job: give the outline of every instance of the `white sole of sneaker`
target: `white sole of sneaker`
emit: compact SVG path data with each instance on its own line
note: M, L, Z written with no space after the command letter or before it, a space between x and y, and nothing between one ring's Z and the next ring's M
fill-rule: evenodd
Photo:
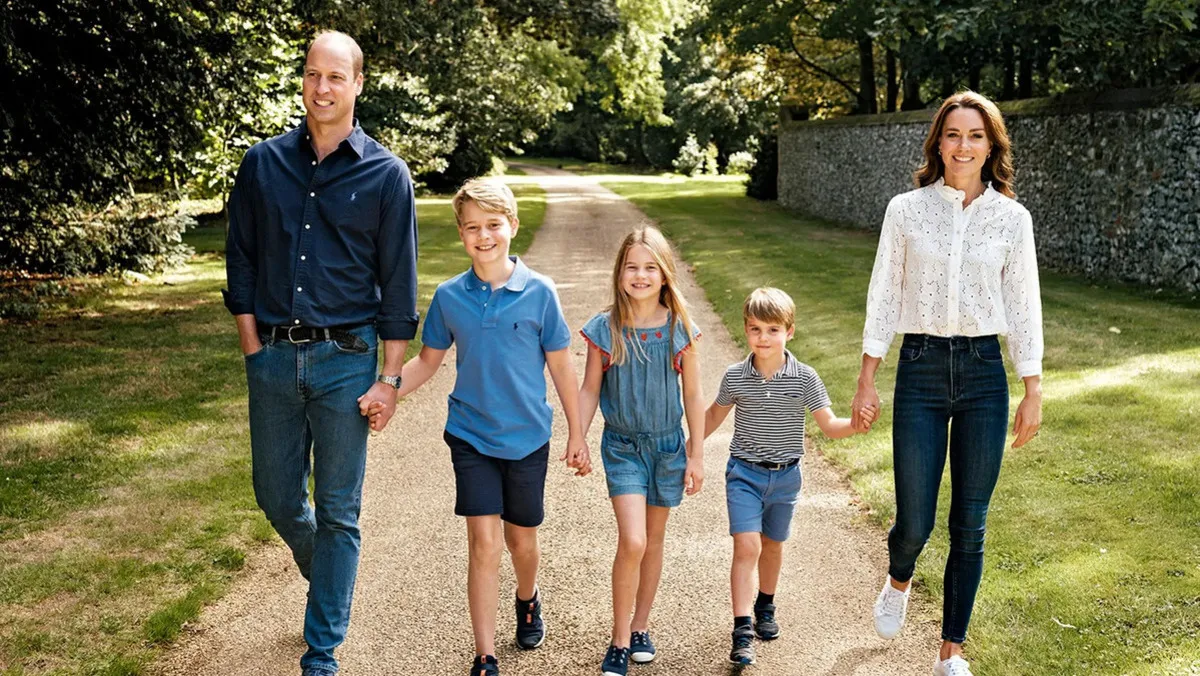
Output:
M532 646L526 647L522 645L518 641L514 641L519 649L526 650L533 650L543 645L548 634L547 625L543 617L543 633L541 638L538 643L537 643Z
M653 662L656 657L656 653L648 653L643 652L639 653L632 653L630 656L631 661L640 664L647 664Z

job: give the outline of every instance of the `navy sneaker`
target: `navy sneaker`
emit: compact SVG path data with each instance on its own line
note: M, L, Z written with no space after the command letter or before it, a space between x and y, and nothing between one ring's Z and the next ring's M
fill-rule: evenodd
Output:
M631 636L630 657L634 663L643 664L652 662L656 656L656 649L649 636L648 632L632 632Z
M780 631L774 615L776 608L775 604L768 603L763 605L756 604L753 609L755 618L754 629L758 637L763 640L772 640L778 637Z
M302 671L302 676L337 676L337 671L335 670L318 666L303 668Z
M496 658L490 654L485 656L476 656L472 668L470 672L470 676L498 676L500 672L498 666Z
M732 636L732 649L728 660L735 665L752 665L755 661L755 652L753 642L754 636L754 632L750 625L741 625L734 629Z
M545 627L541 612L540 591L535 591L534 599L528 601L516 600L516 641L519 648L527 650L539 647L545 640Z
M601 666L601 671L603 676L627 676L630 652L630 648L620 648L614 645L610 645Z

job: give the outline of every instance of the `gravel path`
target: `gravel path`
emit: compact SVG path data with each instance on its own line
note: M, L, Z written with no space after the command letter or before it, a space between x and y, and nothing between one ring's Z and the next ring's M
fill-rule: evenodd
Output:
M419 393L403 402L388 431L371 439L361 523L364 539L351 628L338 656L345 676L466 674L472 650L465 591L466 549L464 522L453 515L453 473L441 435L454 376L453 357L449 355L441 371ZM758 662L747 674L863 675L929 674L939 636L935 623L914 617L902 638L888 643L874 636L869 612L886 570L885 538L880 530L860 523L847 484L823 458L811 453L804 463L805 486L786 551L784 572L777 598L782 634L775 642L758 644ZM548 476L541 579L548 630L547 642L535 652L517 651L510 638L515 623L507 600L515 584L506 556L502 568L498 656L505 675L597 674L610 626L610 567L616 544L616 529L599 462L599 412L589 439L597 471L583 480L555 462ZM725 516L723 474L733 417L706 443L706 488L675 511L668 527L664 574L650 626L661 656L654 664L630 669L641 676L727 674L730 624L728 572L732 549ZM152 671L160 675L213 674L278 676L298 673L305 587L282 543L257 551L235 589L206 612ZM529 176L510 180L539 182L549 194L546 220L524 258L531 267L555 278L570 326L576 330L606 302L612 258L624 234L647 218L632 205L590 179L551 169L523 165ZM743 357L688 272L681 270L685 293L706 336L701 343L706 401L712 399L725 366ZM566 434L564 421L557 415L552 454L560 453ZM582 339L571 347L581 375L585 356ZM848 402L837 402L834 410L847 416Z

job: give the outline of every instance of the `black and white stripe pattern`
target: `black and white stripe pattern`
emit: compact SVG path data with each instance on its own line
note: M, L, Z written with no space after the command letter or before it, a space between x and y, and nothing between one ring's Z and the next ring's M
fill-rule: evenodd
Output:
M731 365L724 374L716 401L720 406L736 406L730 454L741 459L756 462L788 462L804 455L805 419L806 411L816 411L832 405L826 389L816 371L795 359L790 352L785 351L785 363L771 379L766 379L754 368L753 353L744 361Z

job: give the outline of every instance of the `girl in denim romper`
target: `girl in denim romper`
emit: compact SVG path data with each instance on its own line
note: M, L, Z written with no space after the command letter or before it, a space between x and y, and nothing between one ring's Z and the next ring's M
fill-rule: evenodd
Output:
M620 248L613 271L613 305L589 320L580 333L589 345L585 377L579 397L585 434L599 405L605 424L601 447L608 488L618 525L619 539L613 571L613 637L601 667L603 675L626 676L629 659L642 664L653 660L657 654L648 634L649 612L661 577L665 528L670 509L679 505L685 492L690 496L699 492L703 481L704 404L700 381L700 366L693 346L701 331L692 324L676 282L676 269L670 245L656 228L646 227L627 235ZM686 443L681 421L686 410L690 435Z

